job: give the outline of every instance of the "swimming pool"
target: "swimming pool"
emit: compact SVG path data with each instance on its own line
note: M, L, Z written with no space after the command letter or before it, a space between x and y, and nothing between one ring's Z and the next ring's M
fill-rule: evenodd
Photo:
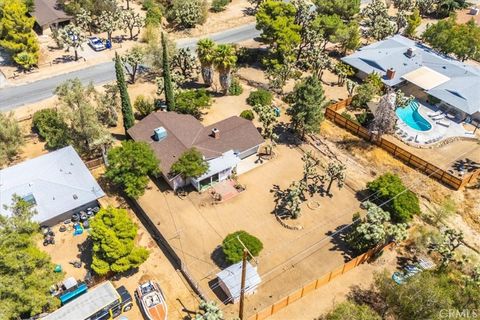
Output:
M426 131L431 130L432 126L418 111L419 105L418 101L414 100L407 106L402 108L402 107L397 108L396 113L399 118L410 127L416 130L421 131Z

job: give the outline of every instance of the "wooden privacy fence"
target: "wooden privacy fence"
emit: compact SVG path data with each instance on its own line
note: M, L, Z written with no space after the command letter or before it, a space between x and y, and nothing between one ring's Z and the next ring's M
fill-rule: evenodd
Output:
M440 181L456 190L457 190L474 181L480 176L480 170L474 171L460 178L417 156L397 145L383 138L375 139L375 135L370 133L370 131L359 124L341 115L338 111L346 107L351 103L351 99L347 99L331 105L326 109L325 116L328 119L356 135L366 140L374 143L388 152L398 159L427 175Z
M98 167L104 164L103 159L104 158L101 157L91 160L85 162L85 166L86 165L88 169L93 169Z
M378 248L374 248L363 254L338 267L332 271L317 279L316 279L290 294L257 313L249 317L248 320L262 320L274 314L280 310L285 308L292 303L298 300L317 289L327 284L333 280L367 261L378 252L392 247L395 243L390 243L379 250Z

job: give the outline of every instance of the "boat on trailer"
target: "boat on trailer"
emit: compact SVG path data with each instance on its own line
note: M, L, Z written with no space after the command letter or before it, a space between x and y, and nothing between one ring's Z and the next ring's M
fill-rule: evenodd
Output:
M167 320L167 316L168 312L167 306L165 298L161 289L157 283L153 281L147 281L139 286L135 291L135 295L138 300L138 302L141 307L145 317L149 320Z

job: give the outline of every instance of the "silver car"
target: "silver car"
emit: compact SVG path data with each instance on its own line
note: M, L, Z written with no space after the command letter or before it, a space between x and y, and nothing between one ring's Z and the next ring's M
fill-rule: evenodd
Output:
M93 50L96 51L101 51L106 49L106 48L102 40L97 37L89 37L88 39L88 43Z

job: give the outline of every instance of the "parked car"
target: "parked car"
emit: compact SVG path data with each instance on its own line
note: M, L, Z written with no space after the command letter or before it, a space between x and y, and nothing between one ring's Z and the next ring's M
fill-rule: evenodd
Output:
M94 51L98 51L105 50L106 48L106 47L102 40L97 37L89 37L88 39L88 43L90 46Z

